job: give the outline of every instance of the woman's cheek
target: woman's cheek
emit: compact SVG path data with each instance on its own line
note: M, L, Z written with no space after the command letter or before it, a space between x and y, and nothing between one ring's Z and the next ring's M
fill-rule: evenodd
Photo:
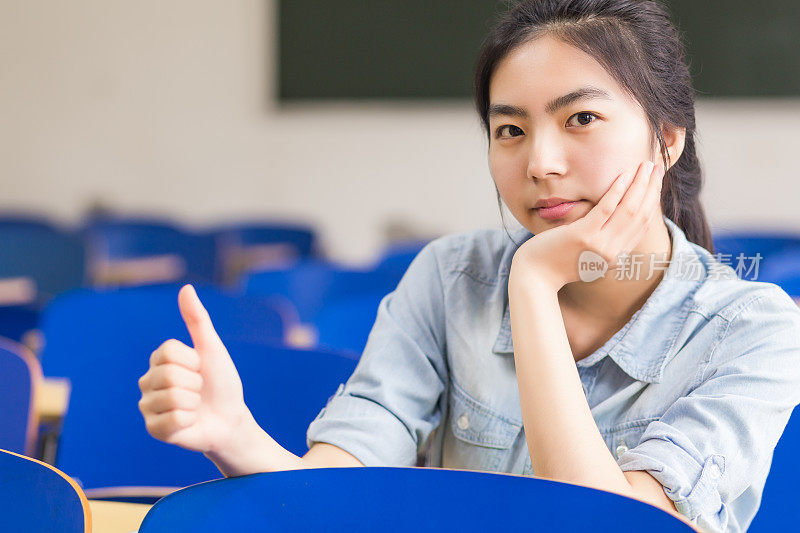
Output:
M587 198L591 201L596 204L605 193L618 175L622 172L625 167L623 162L612 149L604 149L593 153L580 162L581 168L579 175L585 176L584 185Z
M490 172L498 188L502 191L510 186L516 181L521 183L525 181L526 169L524 165L510 158L494 157L490 156L489 165L490 163Z
M604 176L606 180L604 191L608 188L617 176L623 173L635 173L642 162L650 158L648 131L644 120L617 123L614 128L609 128L606 137L598 141L602 146L604 157Z

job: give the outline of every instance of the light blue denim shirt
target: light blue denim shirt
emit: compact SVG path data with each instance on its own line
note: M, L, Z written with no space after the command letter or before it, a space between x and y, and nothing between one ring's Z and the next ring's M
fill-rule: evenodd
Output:
M676 224L664 216L672 242L672 261L664 266L664 278L632 319L599 349L576 363L587 401L601 435L622 470L646 470L658 480L679 511L705 531L745 531L757 511L776 444L800 398L800 309L777 285L740 279L732 268L689 240ZM338 389L308 428L307 443L328 442L350 453L367 466L416 464L418 454L426 453L428 466L534 475L524 433L514 361L507 292L510 263L517 246L502 229L474 231L442 237L428 244L417 256L394 292L382 299L365 349L353 375ZM517 244L533 236L523 227L512 234Z

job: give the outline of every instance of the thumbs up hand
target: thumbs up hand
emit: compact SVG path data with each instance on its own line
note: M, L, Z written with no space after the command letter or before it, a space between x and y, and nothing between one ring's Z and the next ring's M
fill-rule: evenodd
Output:
M189 449L212 454L232 447L237 434L244 427L250 427L256 423L244 402L242 383L228 352L216 332L208 314L191 285L186 285L180 291L178 297L180 311L195 346L190 347L175 339L167 340L154 351L150 358L150 369L138 380L142 396L138 404L149 433L157 439Z
M175 339L167 340L153 352L150 358L150 369L138 380L142 395L139 404L148 432L157 439L192 450L202 452L227 476L240 476L254 473L305 468L362 466L361 462L346 451L328 443L316 442L305 456L299 457L284 448L259 426L244 402L242 383L228 352L214 329L209 316L191 285L186 285L180 290L178 298L180 311L195 346L190 347Z

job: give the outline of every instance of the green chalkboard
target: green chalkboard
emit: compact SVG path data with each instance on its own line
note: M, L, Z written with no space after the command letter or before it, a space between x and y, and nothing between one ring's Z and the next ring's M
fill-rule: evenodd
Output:
M317 100L470 98L472 93L473 70L480 45L493 20L508 4L507 0L277 0L279 44L278 77L278 97L281 102ZM684 35L696 88L700 96L800 96L800 0L667 0L676 23Z
M685 35L696 90L702 96L800 96L800 0L669 0L675 22Z

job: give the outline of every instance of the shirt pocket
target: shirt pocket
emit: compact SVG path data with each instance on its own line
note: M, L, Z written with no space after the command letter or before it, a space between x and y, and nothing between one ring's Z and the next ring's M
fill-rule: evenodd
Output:
M453 382L450 397L450 429L454 438L448 462L458 468L488 471L507 471L511 460L512 448L522 429L522 423L502 415L500 412L470 396Z
M622 454L628 450L637 446L643 434L647 427L651 422L659 420L660 416L649 417L623 422L605 430L601 429L601 434L605 442L617 462Z

